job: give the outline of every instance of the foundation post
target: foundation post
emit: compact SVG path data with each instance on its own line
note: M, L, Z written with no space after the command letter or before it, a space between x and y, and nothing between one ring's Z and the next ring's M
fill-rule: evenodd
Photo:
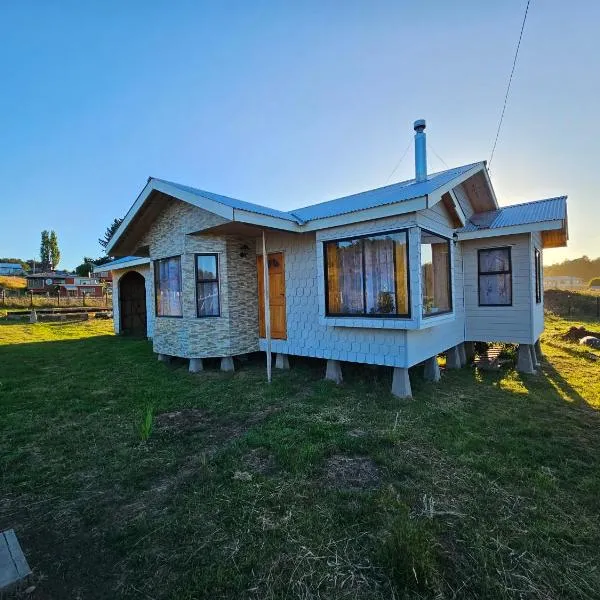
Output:
M475 357L475 349L474 342L464 342L465 357L466 357L467 364L472 363Z
M530 345L530 349L532 361L534 368L537 369L540 365L540 363L538 359L535 347L535 345Z
M222 357L221 360L221 365L220 367L221 371L228 372L234 372L235 370L233 357L229 356L230 357Z
M534 347L538 361L542 361L544 359L541 347L541 343L539 338L535 343Z
M436 356L431 357L424 362L424 376L425 380L430 381L436 382L440 380L440 371L438 361Z
M530 347L532 345L526 344L519 344L518 349L517 370L520 372L530 374L535 374L535 370Z
M279 369L288 370L290 369L288 356L287 354L277 353L276 356L275 364L275 368Z
M464 367L467 363L466 351L465 348L464 343L460 343L458 346L461 365L461 367Z
M159 353L157 356L158 361L161 362L167 363L171 362L171 358L170 356L165 354Z
M195 373L203 371L203 362L202 358L190 358L189 363L189 372L191 373Z
M392 390L391 389L393 395L399 398L406 399L412 398L412 393L408 368L404 368L394 367L393 371Z
M462 365L461 362L461 355L460 350L458 345L450 348L446 351L446 369L460 369Z
M329 359L327 361L325 379L333 381L337 384L341 384L343 380L341 365L338 360L333 360Z

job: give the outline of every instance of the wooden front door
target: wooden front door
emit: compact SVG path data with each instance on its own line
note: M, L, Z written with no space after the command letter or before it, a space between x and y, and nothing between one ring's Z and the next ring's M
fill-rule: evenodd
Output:
M269 299L270 313L271 335L272 339L286 339L286 315L285 282L284 253L268 253L268 260L269 286ZM264 314L264 281L263 258L261 254L257 258L258 286L259 326L260 337L264 338L266 336Z

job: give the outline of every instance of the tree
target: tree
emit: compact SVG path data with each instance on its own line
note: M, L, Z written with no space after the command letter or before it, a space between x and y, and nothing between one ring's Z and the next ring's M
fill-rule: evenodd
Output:
M40 262L42 270L47 270L51 268L50 249L49 232L46 230L41 231L40 257Z
M59 263L61 254L60 253L56 232L52 230L49 235L49 244L50 256L51 268L54 270Z
M76 267L75 270L76 274L81 277L87 277L96 265L95 260L89 257L84 257L82 264Z
M111 239L123 220L122 218L115 218L110 226L106 228L106 230L103 237L98 239L99 243L103 249L106 249Z

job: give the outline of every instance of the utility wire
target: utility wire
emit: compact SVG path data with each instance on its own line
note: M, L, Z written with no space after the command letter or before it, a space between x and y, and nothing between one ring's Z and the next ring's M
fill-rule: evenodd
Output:
M429 148L438 159L439 160L440 160L447 169L450 169L449 165L443 160L443 159L436 151L430 143L426 144Z
M390 174L386 181L386 185L387 185L394 174L395 173L406 156L413 143L413 141L411 140Z
M493 159L500 132L507 105L508 98L515 69L522 39L530 3L531 0L528 0L522 24L514 58L506 92L503 106L497 130L488 165L491 167L492 159Z

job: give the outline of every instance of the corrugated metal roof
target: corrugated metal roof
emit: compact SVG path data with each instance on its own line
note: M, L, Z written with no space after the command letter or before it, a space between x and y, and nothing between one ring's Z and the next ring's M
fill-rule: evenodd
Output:
M495 229L519 225L566 219L566 195L561 197L551 198L504 207L497 210L473 214L466 225L458 233L463 233L489 229Z
M210 192L191 187L160 179L152 178L191 194L199 197L203 197L235 209L245 210L259 214L281 218L293 222L297 222L297 219L289 213L263 206L224 196Z
M111 270L115 268L121 267L125 267L129 263L134 261L138 264L149 263L151 259L146 257L132 256L125 256L103 264L95 266L92 270L94 273Z
M404 201L430 194L471 169L484 163L475 163L429 175L426 181L420 182L413 179L379 188L298 209L290 212L304 222L343 214Z
M199 197L203 197L230 207L264 215L276 217L300 224L313 220L325 218L408 200L429 194L475 167L484 163L474 163L432 174L423 182L417 182L415 178L380 188L375 189L286 212L205 191L195 188L156 178L150 178Z

